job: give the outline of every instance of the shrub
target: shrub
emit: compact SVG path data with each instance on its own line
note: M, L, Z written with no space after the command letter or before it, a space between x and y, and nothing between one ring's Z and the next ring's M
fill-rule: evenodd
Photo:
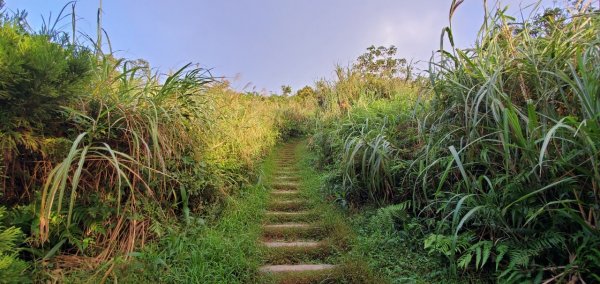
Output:
M30 282L27 272L28 266L26 262L18 258L18 250L17 248L19 240L22 236L22 232L17 228L13 226L7 228L3 224L6 211L5 207L0 207L0 283L26 283Z

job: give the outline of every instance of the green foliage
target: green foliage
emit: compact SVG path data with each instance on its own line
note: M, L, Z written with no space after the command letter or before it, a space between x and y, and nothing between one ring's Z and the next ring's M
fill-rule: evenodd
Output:
M282 91L282 96L286 97L290 95L292 92L292 90L290 86L286 85L282 85L281 87Z
M3 224L6 211L5 207L0 207L0 283L26 283L30 282L27 273L28 266L26 262L18 258L18 251L17 247L22 237L22 233L21 230L13 226L7 228Z
M393 202L402 190L397 184L401 177L399 174L403 164L401 160L412 154L402 148L406 145L410 145L414 139L414 134L407 132L401 133L406 130L394 127L410 116L407 112L411 103L411 98L398 98L394 100L376 100L357 106L333 128L316 136L322 141L314 141L314 148L324 152L320 154L322 160L329 156L338 156L342 158L324 162L340 169L340 175L333 176L329 182L333 192L340 201L358 204L365 202L375 202L381 204Z
M259 265L257 256L259 252L256 240L259 235L259 223L261 210L266 196L264 188L259 186L244 189L248 192L241 197L232 198L228 201L223 214L216 224L205 224L204 218L193 218L189 225L183 225L167 226L167 233L161 237L159 241L150 245L143 250L133 254L135 257L133 263L120 269L114 276L122 281L131 282L149 282L187 283L191 282L214 283L246 283L255 276L254 272Z
M314 99L316 95L315 91L312 87L308 86L306 86L297 91L295 96L301 99Z
M411 217L407 215L405 204L396 204L374 210L367 209L352 217L353 228L357 233L355 248L352 252L353 257L363 259L368 263L370 268L379 275L384 276L392 283L467 283L468 281L451 276L445 262L436 255L431 255L426 252L421 245L424 239L425 220Z
M32 35L26 34L13 24L4 22L0 31L0 106L0 119L3 123L0 129L1 138L0 142L3 151L13 150L17 147L21 147L36 150L40 147L40 136L47 134L54 135L61 130L57 129L64 118L61 114L61 107L85 92L84 88L88 80L91 67L91 59L87 50L79 48L62 46L52 42L44 35Z
M389 47L379 46L380 47L371 46L367 48L367 52L357 58L356 62L353 67L356 70L361 74L368 76L375 77L392 78L396 76L400 73L405 73L406 78L410 78L410 76L406 70L401 69L405 68L407 63L406 59L396 58L397 48L393 45Z
M270 98L239 93L231 89L226 81L217 82L207 70L189 64L165 76L153 72L149 64L142 60L129 61L105 54L96 46L89 48L78 46L76 40L71 41L56 27L62 16L52 24L49 19L38 34L22 27L24 13L11 18L2 15L0 34L0 187L2 203L15 205L15 221L30 237L23 254L34 262L42 275L52 275L52 269L59 273L84 266L101 269L108 263L127 262L133 252L141 249L148 241L165 235L165 230L171 230L173 242L180 242L176 235L191 239L205 233L185 226L194 225L198 215L214 215L215 219L231 197L238 194L257 178L258 166L261 160L277 142L285 136L306 131L313 110L310 99ZM240 244L233 240L221 247L232 249ZM213 241L217 242L220 231L212 234ZM242 267L244 259L234 256ZM174 223L172 227L164 228L163 223ZM188 251L180 251L181 258Z
M321 155L321 164L332 169L330 177L333 196L355 205L400 203L407 204L408 214L429 220L425 230L429 232L423 242L432 255L445 258L453 272L494 275L500 282L593 281L598 279L598 264L588 261L596 258L597 252L588 245L600 242L598 227L600 214L598 210L600 181L598 172L600 129L598 49L600 22L585 3L578 3L567 10L549 10L523 23L517 23L502 10L489 15L474 49L462 50L454 48L451 28L445 28L443 35L449 36L451 47L442 50L436 60L430 63L430 80L423 95L414 107L395 107L396 114L369 105L367 114L357 106L374 100L366 92L356 97L355 87L349 87L346 77L332 88L340 98L352 97L352 107L344 118L338 121L325 119L312 143ZM453 1L451 17L462 1ZM396 99L389 100L383 95L383 101L392 104Z

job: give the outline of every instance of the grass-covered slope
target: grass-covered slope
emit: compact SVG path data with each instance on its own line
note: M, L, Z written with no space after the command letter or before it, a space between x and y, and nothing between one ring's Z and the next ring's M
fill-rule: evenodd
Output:
M429 81L422 85L420 98L412 101L412 106L396 102L403 99L372 96L366 107L357 99L338 120L324 121L324 125L313 139L314 149L321 155L320 166L330 170L330 194L344 206L355 208L370 204L382 207L396 215L394 235L410 234L402 238L409 244L413 236L409 233L413 218L419 218L417 229L425 238L411 245L438 257L454 275L479 275L507 282L598 281L600 233L598 228L600 175L598 171L600 115L598 34L600 29L597 12L590 8L589 3L577 3L565 9L538 11L538 15L524 21L515 20L500 10L490 14L473 48L466 50L446 47L430 65ZM348 85L345 78L334 85ZM450 28L444 31L452 43Z
M165 75L159 73L145 61L116 58L113 54L106 54L96 46L72 40L67 32L53 28L61 25L44 26L40 31L32 31L21 14L13 15L0 7L0 177L0 202L7 207L6 228L16 227L27 236L12 247L10 257L19 257L29 263L29 269L21 271L26 278L38 280L61 279L63 274L73 269L112 271L112 263L120 259L130 259L147 245L162 240L168 230L174 230L199 218L216 219L222 206L226 206L231 195L236 195L256 181L260 162L276 143L290 134L301 134L311 115L310 99L275 97L264 97L254 93L241 93L231 89L226 81L214 78L207 70L191 64Z

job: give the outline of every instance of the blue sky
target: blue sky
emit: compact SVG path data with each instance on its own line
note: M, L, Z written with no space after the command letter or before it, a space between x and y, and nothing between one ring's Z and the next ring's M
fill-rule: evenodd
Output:
M143 58L164 73L190 62L212 69L214 74L229 77L234 87L238 89L279 92L282 84L290 85L296 90L321 78L332 78L335 64L348 65L371 45L397 45L399 57L417 60L428 60L434 50L438 48L442 28L448 25L448 12L451 0L258 0L249 1L237 0L186 0L170 1L148 0L104 0L103 26L108 33L117 56L132 59ZM469 47L474 40L483 18L482 0L466 0L454 16L453 27L456 43L462 47ZM9 10L23 9L29 12L28 22L36 29L40 26L42 16L47 18L51 11L54 15L69 1L61 0L5 0ZM80 0L77 4L78 30L95 37L97 0ZM511 6L512 15L518 16L518 8L535 2L535 0L504 0L502 4ZM547 8L556 4L550 0L544 0L541 4ZM66 30L70 29L70 18L63 22Z

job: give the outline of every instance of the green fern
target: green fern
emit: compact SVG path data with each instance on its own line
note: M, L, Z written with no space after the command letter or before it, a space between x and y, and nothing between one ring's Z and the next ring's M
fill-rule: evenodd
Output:
M430 234L424 241L424 248L429 251L430 254L439 253L444 255L449 258L456 253L461 253L468 249L471 241L473 240L474 236L472 233L466 233L459 235L456 239L455 249L453 251L453 246L454 236L449 236L438 234ZM465 256L465 259L462 261L467 261Z
M18 259L17 255L18 251L16 247L19 240L22 236L22 232L19 228L13 227L6 228L1 222L3 220L6 210L4 207L0 207L0 283L22 283L29 282L25 276L28 266L24 261Z

